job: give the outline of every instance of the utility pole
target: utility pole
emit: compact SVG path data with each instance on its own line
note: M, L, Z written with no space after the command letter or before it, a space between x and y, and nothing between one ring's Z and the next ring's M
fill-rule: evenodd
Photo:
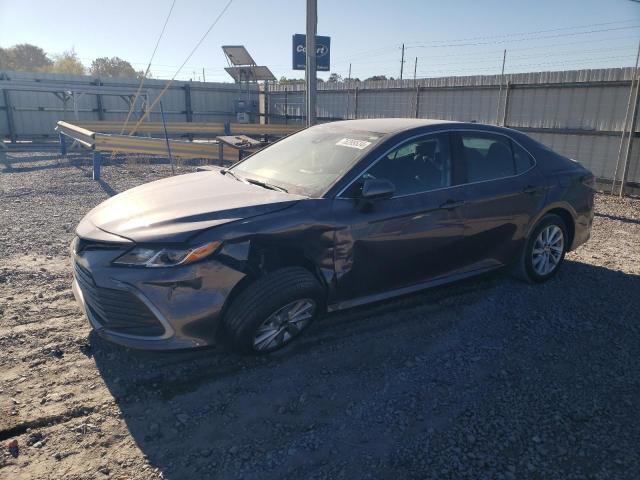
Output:
M621 198L624 196L628 165L632 148L634 133L636 131L637 111L640 98L640 79L636 82L635 93L635 99L633 109L631 115L631 123L629 131L629 138L626 146L626 150L623 167L620 188L619 197Z
M628 100L623 125L616 165L612 182L611 193L613 196L616 184L617 176L625 139L631 105L634 93L634 83L636 80L640 83L640 78L637 78L638 68L638 64L640 57L640 43L639 41L635 66L632 75ZM621 194L624 187L622 184L620 192ZM631 142L632 135L628 141Z
M348 81L352 80L351 79L351 69L352 65L350 62L349 66Z
M204 66L202 69L203 82L206 82L205 71Z
M506 48L503 53L503 57L501 74L500 81L498 96L497 103L496 117L495 124L498 125L500 106L501 101L502 89L504 77L504 72L506 57Z
M316 122L316 95L317 83L316 60L316 42L317 20L317 0L307 0L306 21L306 86L307 94L306 98L307 104L307 126L313 126Z
M418 57L415 57L414 68L414 76L413 74L414 86L415 86L417 74L417 69Z
M403 78L403 70L404 64L405 46L403 42L402 47L401 60L400 79L401 81Z

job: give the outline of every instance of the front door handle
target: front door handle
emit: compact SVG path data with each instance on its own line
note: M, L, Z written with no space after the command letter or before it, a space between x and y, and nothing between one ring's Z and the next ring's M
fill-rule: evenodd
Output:
M530 185L527 185L522 191L523 193L528 194L535 194L543 192L545 189L542 187Z
M450 210L448 209L453 209L464 206L466 203L466 201L457 201L453 199L450 199L441 204L439 208Z

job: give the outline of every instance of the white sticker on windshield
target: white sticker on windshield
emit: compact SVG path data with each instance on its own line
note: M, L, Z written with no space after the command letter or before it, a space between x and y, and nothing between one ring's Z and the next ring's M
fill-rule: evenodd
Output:
M336 143L336 145L346 147L359 149L363 149L372 144L371 142L360 140L347 138L343 138Z

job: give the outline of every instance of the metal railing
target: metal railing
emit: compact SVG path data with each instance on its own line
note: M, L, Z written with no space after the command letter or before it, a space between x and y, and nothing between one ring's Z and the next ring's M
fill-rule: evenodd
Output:
M77 145L93 151L93 178L99 180L102 160L101 153L112 152L199 159L214 161L236 163L241 157L241 150L233 148L226 148L218 141L208 141L198 140L192 141L123 135L105 132L121 131L122 126L120 122L87 122L77 125L58 120L56 129L59 135L61 155L67 154L66 138L70 139ZM249 135L266 137L273 136L285 136L300 130L301 126L218 123L175 122L166 124L167 130L174 134L203 134L215 137L223 135ZM164 133L163 123L147 123L140 129L140 133Z

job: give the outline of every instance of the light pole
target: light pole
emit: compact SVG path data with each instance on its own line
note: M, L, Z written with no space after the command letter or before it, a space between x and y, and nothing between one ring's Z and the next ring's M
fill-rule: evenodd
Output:
M306 84L307 96L306 94L307 125L312 127L316 122L316 93L317 85L316 62L316 42L317 20L317 0L307 0L306 23Z

